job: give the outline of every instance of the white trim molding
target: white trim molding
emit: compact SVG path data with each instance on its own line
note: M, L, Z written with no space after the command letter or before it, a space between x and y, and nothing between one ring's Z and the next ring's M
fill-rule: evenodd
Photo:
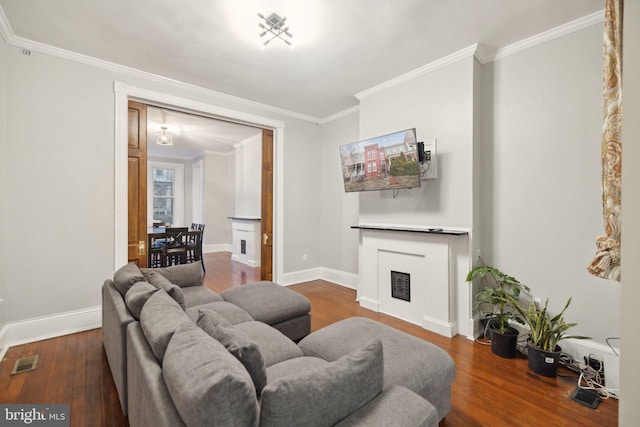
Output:
M366 98L384 91L390 88L394 87L423 75L430 73L436 70L464 59L474 56L478 49L478 45L474 44L430 63L413 70L389 80L383 83L361 92L354 95L360 101Z
M316 280L324 280L353 290L357 290L359 275L329 268L323 267L319 267L287 273L283 275L283 281L280 283L284 286L288 286Z
M115 138L114 145L115 167L115 198L114 202L115 210L114 219L115 223L114 248L114 272L127 262L127 215L128 191L127 184L128 170L127 166L128 112L128 100L133 99L162 106L167 106L177 109L200 113L204 115L229 121L274 130L274 204L273 211L274 225L274 235L273 280L277 281L281 279L283 271L284 223L283 215L284 209L283 195L284 187L283 173L284 169L284 122L265 117L226 108L210 103L196 101L125 84L116 80L114 84L115 104Z
M97 306L84 309L71 311L8 323L4 327L0 332L0 343L2 347L0 356L4 357L4 354L9 347L79 332L92 329L99 328L102 326L102 306Z
M567 23L512 44L497 50L492 58L488 58L491 62L547 42L567 35L591 26L605 23L605 18L604 9L594 13Z

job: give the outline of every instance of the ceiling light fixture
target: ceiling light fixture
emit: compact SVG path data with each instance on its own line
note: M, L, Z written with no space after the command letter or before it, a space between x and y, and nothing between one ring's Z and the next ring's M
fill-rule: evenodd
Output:
M274 39L278 38L285 42L288 46L292 47L293 46L290 40L293 36L289 31L289 27L285 25L286 17L281 18L281 17L274 13L265 18L262 14L258 13L258 17L263 21L258 24L264 31L260 34L260 38L267 37L267 39L263 42L262 46L265 47Z
M162 126L161 128L162 130L161 134L160 132L156 134L156 141L158 145L168 146L172 146L173 144L173 135L168 133L167 132L167 128L166 126Z

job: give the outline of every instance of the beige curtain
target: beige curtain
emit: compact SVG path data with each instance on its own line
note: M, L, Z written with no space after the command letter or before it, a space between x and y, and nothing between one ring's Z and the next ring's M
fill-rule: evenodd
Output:
M588 268L589 272L596 276L620 281L620 251L621 229L620 224L621 202L621 159L622 149L621 145L622 127L622 26L623 0L606 0L606 20L604 32L603 87L604 122L602 132L602 195L605 236L601 236L596 240L597 248L596 256Z

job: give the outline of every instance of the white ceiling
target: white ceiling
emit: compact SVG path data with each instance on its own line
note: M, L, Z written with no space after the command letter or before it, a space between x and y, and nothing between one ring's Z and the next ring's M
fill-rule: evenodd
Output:
M602 10L605 0L230 0L81 0L0 0L0 32L14 44L42 44L125 66L321 120L359 105L354 95L478 43L485 52L491 52ZM153 109L148 113L150 141L155 141L155 131L164 123L184 130L174 136L175 146L169 149L174 157L192 157L203 150L230 152L233 145L255 134L256 129ZM286 18L293 37L294 49L277 39L261 49L258 12L268 17L272 12Z
M477 43L490 52L604 9L604 0L250 0L81 0L0 0L6 20L4 30L17 40L26 39L261 103L317 118L324 118L356 106L355 94ZM286 17L295 46L293 50L277 39L263 50L259 46L258 12L267 16L273 12Z
M234 152L234 145L238 143L261 134L262 130L257 128L189 114L157 107L148 106L147 114L148 155L175 158L191 159L205 151L224 154ZM173 146L161 146L156 144L156 135L162 132L162 126L167 127L167 132L173 136Z

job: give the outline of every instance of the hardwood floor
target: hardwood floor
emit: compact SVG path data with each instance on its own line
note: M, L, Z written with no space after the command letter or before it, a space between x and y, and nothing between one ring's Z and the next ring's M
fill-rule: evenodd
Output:
M457 373L452 392L452 409L439 426L617 426L618 402L612 399L604 401L594 410L570 400L569 396L576 384L576 375L562 367L557 378L544 378L530 372L525 358L503 359L492 354L489 347L459 336L449 339L389 316L360 308L355 299L355 291L319 280L290 286L312 301L312 331L348 317L361 316L374 319L433 343L447 351L455 361ZM122 414L102 343L101 329L88 331L10 348L0 366L0 403L70 404L71 426L128 426L127 420ZM260 279L257 270L240 263L232 262L228 253L215 253L205 255L206 268L205 285L218 293L231 286L238 286ZM9 375L17 358L39 354L37 370L14 375Z

